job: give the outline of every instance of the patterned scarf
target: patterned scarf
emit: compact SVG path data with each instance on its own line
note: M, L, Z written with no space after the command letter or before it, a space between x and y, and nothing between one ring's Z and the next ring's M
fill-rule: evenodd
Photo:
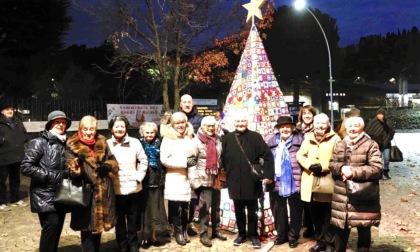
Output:
M148 166L151 168L157 168L158 166L158 161L160 158L160 150L159 148L160 142L159 138L156 137L151 143L148 143L144 138L140 138L140 142L141 142L146 154L148 158Z
M307 124L303 123L302 122L301 127L302 134L304 134L312 131L314 127L312 122L310 125L305 125Z
M290 148L293 138L293 134L284 142L279 141L275 154L275 177L278 182L279 180L279 195L284 197L288 197L297 191L295 183L293 177L292 167L290 159L289 151L287 150Z
M216 136L208 136L207 134L203 134L200 130L197 134L198 138L207 146L206 153L206 174L210 174L217 175L218 173L217 160L218 158L216 146Z

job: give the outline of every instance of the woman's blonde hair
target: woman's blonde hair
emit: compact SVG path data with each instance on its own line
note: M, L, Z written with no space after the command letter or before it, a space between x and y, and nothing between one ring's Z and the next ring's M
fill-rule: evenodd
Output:
M83 127L87 125L94 125L97 130L98 126L98 122L96 118L90 115L86 115L88 116L84 116L80 121L79 124L79 128L78 128L79 130Z

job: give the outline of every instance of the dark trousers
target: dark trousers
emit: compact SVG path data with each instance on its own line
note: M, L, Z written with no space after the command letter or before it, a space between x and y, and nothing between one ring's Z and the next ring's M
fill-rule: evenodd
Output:
M41 233L39 249L39 252L56 252L59 243L60 237L63 228L66 212L47 212L45 213L38 213L39 220L42 228Z
M246 237L247 233L251 237L258 237L258 231L257 233L258 223L258 218L257 214L258 206L258 200L233 200L235 208L235 213L237 224L238 230L238 234L241 236ZM248 229L245 228L248 222ZM247 209L247 216L245 210L245 209Z
M371 231L370 227L357 227L358 235L357 247L359 252L365 251L369 251L371 242ZM335 246L336 252L345 252L347 247L348 240L350 233L351 229L347 228L343 229L336 227L335 230Z
M197 206L197 209L199 213L200 229L200 236L203 235L207 235L208 231L209 221L209 210L211 206L212 202L212 188L210 187L200 187L196 189L195 188L195 192L199 198L199 202Z
M310 210L310 203L308 202L303 202L303 224L307 229L313 232L314 228Z
M311 201L311 213L312 219L314 224L315 238L318 244L323 244L329 246L333 246L334 240L334 229L332 225L330 225L331 215L331 202L321 202Z
M20 180L20 163L12 163L14 164L2 165L0 167L0 206L1 204L5 204L7 203L6 194L6 181L9 176L10 199L10 203L14 203L20 200L19 194Z
M213 234L220 231L220 221L221 223L220 214L220 208L221 198L221 194L220 190L216 189L213 188L212 194L211 213L212 232Z
M126 195L115 195L116 205L117 222L115 228L116 234L116 239L121 250L129 247L138 247L137 228L138 230L139 219L140 215L139 214L140 207L139 205L144 203L140 198L140 193L134 193Z
M83 252L99 252L100 250L101 237L101 233L99 234L93 234L92 232L88 231L81 231L81 235L82 249Z
M301 237L299 233L301 228L302 223L302 219L303 203L300 196L299 192L295 193L288 197L279 196L278 191L274 191L276 192L271 192L270 198L271 202L270 202L272 210L276 228L277 233L280 240L287 241L297 240ZM287 205L289 205L290 211L290 225L288 220L289 216L288 217Z
M190 202L178 201L174 201L168 200L168 217L171 221L174 226L174 234L180 234L186 231L188 223L189 203Z

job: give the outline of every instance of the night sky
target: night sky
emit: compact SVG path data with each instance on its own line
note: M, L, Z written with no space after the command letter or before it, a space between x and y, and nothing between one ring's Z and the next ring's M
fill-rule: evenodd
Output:
M313 8L317 8L321 11L328 14L336 20L339 31L340 40L339 45L344 46L351 44L355 44L359 42L360 37L369 35L380 34L383 36L388 32L392 32L396 33L399 29L410 29L415 26L420 29L420 0L320 0L307 0L307 6ZM73 22L65 40L66 45L78 44L79 45L84 44L89 47L93 47L98 45L105 40L107 36L103 32L99 23L93 18L84 12L72 6L70 14L73 18ZM275 0L276 6L287 5L293 5L294 0ZM80 3L92 4L100 2L102 0L76 0ZM250 0L241 0L244 4L250 2ZM243 8L244 21L247 13Z

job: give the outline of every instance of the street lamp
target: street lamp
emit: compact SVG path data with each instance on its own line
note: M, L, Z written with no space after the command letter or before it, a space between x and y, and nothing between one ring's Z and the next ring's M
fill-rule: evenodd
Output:
M310 9L306 7L306 3L305 0L296 0L294 4L295 8L299 10L304 9L306 9L313 17L315 19L321 30L325 40L327 48L329 61L329 74L330 94L330 99L331 119L331 126L334 130L334 125L333 106L333 91L332 82L333 84L332 70L331 55L328 40L324 31L319 21Z

